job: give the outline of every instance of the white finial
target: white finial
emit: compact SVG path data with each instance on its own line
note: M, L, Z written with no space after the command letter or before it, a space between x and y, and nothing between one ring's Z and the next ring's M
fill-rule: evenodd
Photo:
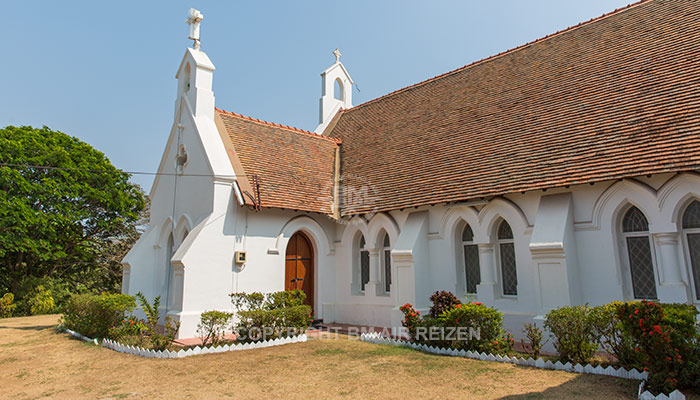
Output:
M190 7L188 19L186 19L186 23L190 25L190 32L189 39L194 41L193 48L199 50L200 48L200 35L199 33L200 23L203 19L203 15L200 11Z
M336 58L336 63L338 63L342 55L338 49L336 48L333 53L333 54Z

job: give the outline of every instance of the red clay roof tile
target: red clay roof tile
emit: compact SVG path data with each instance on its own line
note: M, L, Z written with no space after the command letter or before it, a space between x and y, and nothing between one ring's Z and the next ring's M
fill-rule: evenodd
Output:
M332 195L335 172L336 149L341 140L321 136L314 133L291 127L275 124L217 109L230 140L248 177L257 176L260 187L260 206L265 207L280 208L331 214Z
M341 215L382 211L586 183L650 174L700 169L700 9L698 1L647 0L508 51L395 92L344 111L329 135L344 140L341 149L341 169L345 188L369 187L371 201L352 201L341 204Z

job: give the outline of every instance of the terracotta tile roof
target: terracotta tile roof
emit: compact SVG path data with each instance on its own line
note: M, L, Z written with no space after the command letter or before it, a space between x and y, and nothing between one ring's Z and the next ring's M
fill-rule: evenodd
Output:
M221 110L216 109L239 161L252 186L256 175L260 186L260 206L266 207L290 209L330 214L332 210L332 195L335 172L335 159L340 140L321 136L314 133L291 127L271 123ZM251 196L246 196L247 201Z
M352 201L341 204L342 215L396 209L643 175L700 169L700 2L689 0L647 0L511 50L344 111L328 136L342 139L341 158L342 184L348 188L369 187L370 201Z

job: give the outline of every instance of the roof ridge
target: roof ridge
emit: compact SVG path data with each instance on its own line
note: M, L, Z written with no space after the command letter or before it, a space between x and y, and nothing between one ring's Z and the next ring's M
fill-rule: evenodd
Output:
M351 108L345 111L350 112L361 107L377 102L391 96L440 79L477 65L520 50L537 43L550 39L555 36L572 31L580 27L603 19L644 3L654 1L652 0L640 0L596 17L592 18L587 21L580 22L576 25L571 26L526 43L490 56L486 57L463 66L416 83L393 91L379 97L367 101Z
M254 122L259 123L263 125L284 129L292 132L299 133L330 141L336 144L339 144L343 141L339 138L333 138L326 136L320 135L313 132L290 126L284 125L262 120L252 117L225 110L215 107L215 110L221 113L236 117L241 119L245 119Z

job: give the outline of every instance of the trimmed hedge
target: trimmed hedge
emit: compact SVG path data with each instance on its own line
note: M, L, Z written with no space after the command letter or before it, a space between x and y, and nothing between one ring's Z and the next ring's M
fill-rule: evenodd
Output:
M311 307L303 304L306 298L305 292L298 290L269 293L265 295L258 293L231 293L232 302L237 311L236 316L238 321L234 326L234 330L240 341L257 341L297 335L303 333L310 324L312 313Z
M239 320L235 330L241 341L253 341L274 339L280 337L294 336L303 333L309 325L309 317L311 313L311 307L304 305L299 306L271 309L239 311L238 314Z

